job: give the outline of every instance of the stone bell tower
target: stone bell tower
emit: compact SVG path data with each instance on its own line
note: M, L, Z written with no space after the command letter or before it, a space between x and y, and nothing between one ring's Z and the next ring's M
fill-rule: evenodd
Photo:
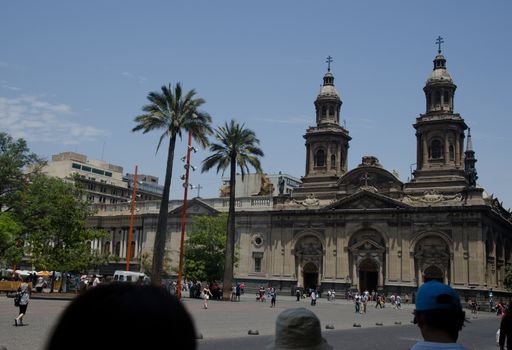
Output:
M316 111L316 126L309 127L304 135L306 148L306 163L305 174L302 185L293 192L299 197L305 194L315 193L315 195L321 196L321 193L331 193L336 191L337 181L343 174L347 172L347 163L349 143L351 139L348 131L344 127L340 126L340 115L342 103L340 96L334 86L334 77L331 71L331 66L332 59L329 55L327 59L328 67L327 72L323 78L323 84L317 97L314 103Z
M426 113L419 116L413 126L416 130L417 144L417 156L416 169L413 173L413 179L406 186L406 192L421 192L434 189L440 192L460 192L467 184L465 175L464 156L464 133L467 128L463 118L458 114L454 112L454 97L456 86L446 68L446 60L441 51L442 38L438 37L436 42L439 46L438 53L433 62L434 66L423 90L426 98Z

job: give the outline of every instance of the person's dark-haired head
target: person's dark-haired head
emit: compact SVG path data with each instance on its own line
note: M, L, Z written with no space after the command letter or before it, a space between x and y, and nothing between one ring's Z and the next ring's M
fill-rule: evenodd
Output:
M465 313L462 308L458 294L449 286L436 281L431 281L422 285L418 292L416 300L416 307L414 313L414 323L417 323L425 340L436 342L450 342L454 343L457 341L459 332L463 327L465 319Z
M192 320L182 304L165 290L154 286L143 286L125 283L115 283L97 286L78 297L69 305L61 316L46 345L46 350L75 349L152 349L160 348L162 343L175 343L181 349L196 349L195 328Z

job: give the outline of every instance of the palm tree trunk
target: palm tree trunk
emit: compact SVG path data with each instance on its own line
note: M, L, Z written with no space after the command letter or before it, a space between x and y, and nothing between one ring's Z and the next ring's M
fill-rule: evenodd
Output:
M156 232L153 250L153 254L151 276L152 284L159 286L161 285L161 277L163 270L163 265L167 233L167 227L168 207L172 174L174 154L176 139L175 133L170 139L169 144L164 185L160 207Z
M230 300L233 281L233 268L234 262L235 240L235 196L236 174L236 154L231 156L230 179L230 194L228 218L228 222L226 242L226 250L224 268L223 293L223 300Z

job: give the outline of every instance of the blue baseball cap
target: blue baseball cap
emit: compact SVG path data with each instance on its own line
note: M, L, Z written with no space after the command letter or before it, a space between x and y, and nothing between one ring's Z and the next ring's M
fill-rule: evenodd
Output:
M419 289L416 298L416 310L420 311L446 309L462 309L459 296L451 287L437 281L431 281L424 283Z

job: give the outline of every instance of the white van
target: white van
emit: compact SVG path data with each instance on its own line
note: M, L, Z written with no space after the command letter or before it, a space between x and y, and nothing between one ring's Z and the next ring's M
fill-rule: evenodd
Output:
M146 274L139 272L126 271L120 270L116 270L114 273L113 281L116 282L128 282L135 283L139 281L142 277L142 283L144 284L148 284L150 280L148 276Z

